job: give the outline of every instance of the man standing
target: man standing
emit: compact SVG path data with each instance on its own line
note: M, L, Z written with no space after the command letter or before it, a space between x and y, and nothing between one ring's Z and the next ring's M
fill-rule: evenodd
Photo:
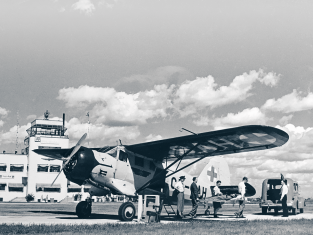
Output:
M238 188L239 192L241 195L240 199L239 200L239 210L235 213L236 217L243 218L244 218L243 213L243 211L245 207L245 198L246 188L245 183L249 182L247 177L243 177L243 178L242 182L239 183Z
M174 187L176 191L177 189L177 216L178 218L182 218L184 217L183 213L184 207L184 192L185 184L184 186L185 176L181 176L175 186Z
M221 196L223 195L220 190L221 181L219 179L216 183L216 185L213 190L214 196ZM218 201L213 201L214 214L214 218L218 218L217 213L220 208L222 208L222 203Z
M288 213L287 200L288 188L287 184L287 180L285 179L281 180L282 187L281 190L281 196L280 201L282 201L283 215L283 217L288 217Z
M191 193L190 198L192 201L192 209L189 213L188 215L192 218L196 218L196 214L198 206L198 201L199 195L198 188L196 182L197 184L197 177L193 177L193 182L190 187L190 189Z

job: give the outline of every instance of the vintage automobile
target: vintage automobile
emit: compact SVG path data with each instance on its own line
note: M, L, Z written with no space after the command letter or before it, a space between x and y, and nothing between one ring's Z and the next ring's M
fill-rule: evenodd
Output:
M280 192L280 188L282 187L281 182L281 178L275 178L271 179L264 179L262 186L262 193L260 205L260 208L262 208L262 214L266 214L273 209L276 215L282 208L282 203L280 200L281 195ZM293 180L289 178L286 178L287 182L288 189L287 200L288 211L292 211L292 214L295 215L298 213L303 213L304 211L305 202L304 198L299 195L299 188L298 183Z

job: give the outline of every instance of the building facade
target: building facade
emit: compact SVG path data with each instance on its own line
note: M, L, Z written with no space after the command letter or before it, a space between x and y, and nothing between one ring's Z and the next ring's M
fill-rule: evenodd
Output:
M69 148L69 139L67 135L65 135L66 129L64 125L64 117L63 122L59 120L39 119L34 120L31 124L31 127L27 130L28 136L25 138L24 143L26 147L22 154L10 154L4 153L0 154L0 201L8 202L9 201L26 201L25 196L29 194L33 195L38 202L45 201L60 201L68 196L72 196L83 191L82 187L69 182L66 178L63 171L59 176L52 186L51 185L61 170L63 162L62 160L56 160L39 155L32 151L35 149L52 149Z

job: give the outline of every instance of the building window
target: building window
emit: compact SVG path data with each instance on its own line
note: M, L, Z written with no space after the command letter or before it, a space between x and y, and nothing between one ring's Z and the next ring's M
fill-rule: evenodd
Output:
M47 192L59 192L62 190L59 188L44 188L44 190L42 191Z
M6 184L0 183L0 191L5 191Z
M135 165L142 167L144 167L144 159L139 157L135 156Z
M50 165L50 172L60 172L61 166L57 165Z
M13 172L23 172L24 170L24 165L22 164L11 164L10 167L10 171Z
M38 164L37 168L37 172L48 172L49 166L49 165Z
M68 188L67 192L68 190L68 193L70 193L79 192L77 193L81 192L81 188Z
M13 186L9 186L9 192L23 192L24 187Z
M36 191L39 192L60 192L61 185L60 184L56 184L51 186L50 184L36 184Z
M4 171L5 173L7 166L7 165L3 163L0 163L0 171Z

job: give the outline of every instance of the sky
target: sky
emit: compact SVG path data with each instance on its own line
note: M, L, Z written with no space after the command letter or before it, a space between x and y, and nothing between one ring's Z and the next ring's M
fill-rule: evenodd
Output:
M182 128L198 133L252 124L273 126L286 131L291 138L284 146L270 150L224 156L230 167L232 184L238 184L243 176L247 176L250 182L257 190L257 197L261 194L261 183L265 178L280 177L280 173L299 182L301 194L306 197L312 197L313 175L313 124L312 120L313 102L313 29L312 0L205 0L167 0L46 0L0 0L0 151L14 152L18 139L18 150L24 148L23 141L32 120L43 117L43 113L48 109L52 118L62 118L62 113L66 114L66 126L72 147L88 129L88 111L90 120L88 140L91 148L115 144L119 138L125 145L182 136L190 133L178 131Z

